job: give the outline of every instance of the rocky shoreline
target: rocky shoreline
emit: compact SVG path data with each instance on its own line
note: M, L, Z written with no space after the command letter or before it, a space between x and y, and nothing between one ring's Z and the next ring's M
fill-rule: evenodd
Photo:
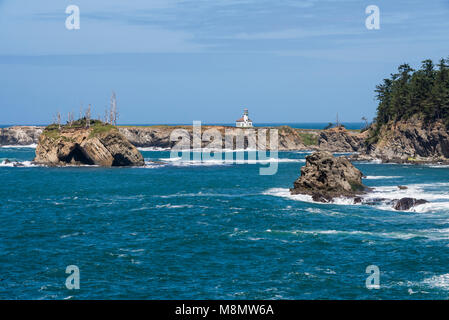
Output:
M380 163L419 164L434 164L449 165L449 134L444 124L438 121L429 125L418 119L412 119L405 121L395 122L382 127L377 134L376 140L372 142L375 126L362 132L347 130L341 126L325 130L303 129L297 129L286 126L277 127L255 128L259 129L278 129L279 136L278 140L279 151L327 151L335 153L352 153L346 157L351 161L375 161ZM170 135L174 129L182 129L187 131L193 141L193 131L192 126L119 126L118 130L132 145L138 148L171 149L176 142L170 140ZM37 144L45 127L33 126L15 126L0 129L0 146L24 146ZM225 131L235 136L242 132L240 128L221 126L203 126L201 130L216 129L224 136ZM255 145L255 137L249 137L245 139L244 148ZM207 147L210 142L204 140L201 147ZM226 148L223 141L222 147Z
M45 127L37 126L13 126L6 128L0 128L0 146L26 146L33 145L38 143L39 137L42 133Z
M279 151L289 151L322 150L334 152L356 152L361 149L363 140L358 133L342 129L317 130L313 129L296 129L286 126L278 127L254 128L257 129L278 129ZM170 141L170 135L173 130L178 129L185 129L193 140L193 131L192 126L151 126L147 127L131 126L118 127L118 131L128 139L135 147L142 148L168 149L174 146L175 142ZM39 126L15 126L1 129L0 130L0 146L23 146L37 144L44 128ZM212 129L216 129L224 136L225 130L234 135L240 133L242 129L233 127L219 126L203 126L203 130ZM250 137L245 142L245 149L249 145L254 145L255 141ZM202 147L206 147L210 142L202 142Z

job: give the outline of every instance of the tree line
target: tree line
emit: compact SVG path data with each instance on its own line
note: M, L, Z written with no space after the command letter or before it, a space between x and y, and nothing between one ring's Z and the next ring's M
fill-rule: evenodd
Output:
M424 121L429 122L437 120L443 120L447 127L449 127L449 59L442 58L436 66L431 59L422 61L422 66L417 70L412 69L409 64L403 64L398 67L397 73L391 74L390 78L384 79L382 83L376 86L376 98L379 103L377 110L377 116L375 120L378 129L383 125L391 121L396 121L409 119L414 115L420 116Z

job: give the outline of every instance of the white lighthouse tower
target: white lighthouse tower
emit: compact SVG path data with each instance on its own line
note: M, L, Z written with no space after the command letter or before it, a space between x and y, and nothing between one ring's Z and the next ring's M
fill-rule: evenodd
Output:
M248 109L245 108L244 111L242 118L236 120L236 127L244 128L248 128L253 127L252 119L251 121L249 118L248 113Z

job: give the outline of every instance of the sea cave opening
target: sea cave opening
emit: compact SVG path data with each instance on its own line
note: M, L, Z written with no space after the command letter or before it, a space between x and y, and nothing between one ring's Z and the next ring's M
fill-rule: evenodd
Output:
M88 165L94 165L94 163L83 151L81 147L77 144L69 154L61 159L60 160L67 163L79 164Z

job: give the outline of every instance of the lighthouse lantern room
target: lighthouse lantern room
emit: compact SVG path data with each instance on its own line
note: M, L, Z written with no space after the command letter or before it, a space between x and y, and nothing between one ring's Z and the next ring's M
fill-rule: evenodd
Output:
M236 120L236 127L244 128L248 128L253 127L252 119L251 121L249 118L248 113L248 109L245 108L244 111L242 118Z

